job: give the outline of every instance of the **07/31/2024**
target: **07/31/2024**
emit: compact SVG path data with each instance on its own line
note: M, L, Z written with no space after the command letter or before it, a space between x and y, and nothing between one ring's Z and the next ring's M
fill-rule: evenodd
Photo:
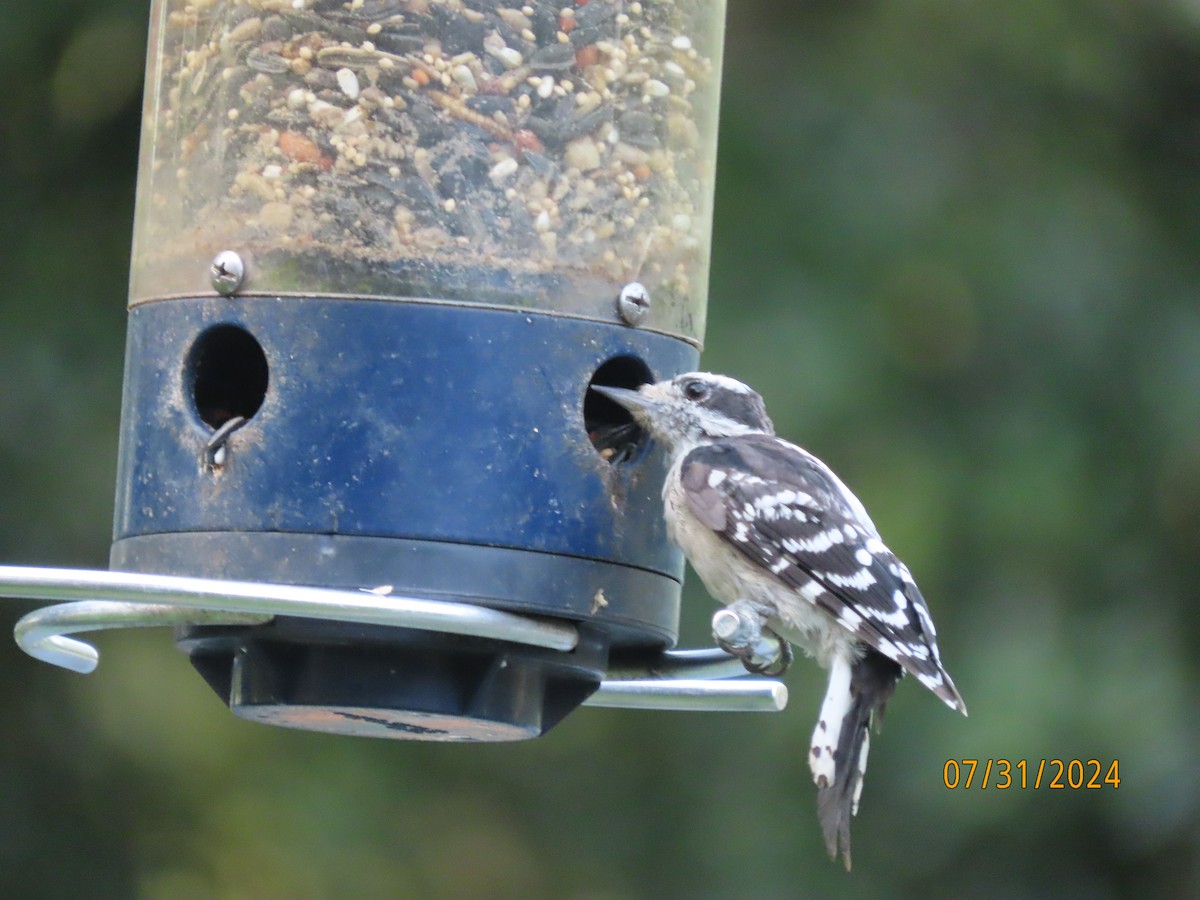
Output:
M1115 759L1106 764L1098 759L1046 759L1036 760L995 758L997 759L948 759L943 768L943 784L948 789L993 788L998 790L1015 789L1086 789L1119 788L1119 762Z

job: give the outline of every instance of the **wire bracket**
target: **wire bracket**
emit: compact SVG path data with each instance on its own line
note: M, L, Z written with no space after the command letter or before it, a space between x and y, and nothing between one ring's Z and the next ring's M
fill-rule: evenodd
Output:
M32 657L84 675L95 670L100 658L95 646L69 635L111 629L191 624L253 625L266 623L278 615L410 628L500 640L564 652L574 649L579 635L570 623L526 616L464 603L314 587L96 570L0 566L0 597L54 602L21 618L13 629L17 644ZM665 651L645 662L616 667L584 705L615 708L716 711L781 711L787 704L787 687L780 682L747 677L741 661L719 649Z

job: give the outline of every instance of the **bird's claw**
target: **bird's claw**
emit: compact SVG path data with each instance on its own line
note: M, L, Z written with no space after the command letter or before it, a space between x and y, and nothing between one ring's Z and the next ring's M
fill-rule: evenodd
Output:
M765 635L749 656L738 655L747 671L751 673L773 678L783 675L791 667L795 657L789 643L773 635Z

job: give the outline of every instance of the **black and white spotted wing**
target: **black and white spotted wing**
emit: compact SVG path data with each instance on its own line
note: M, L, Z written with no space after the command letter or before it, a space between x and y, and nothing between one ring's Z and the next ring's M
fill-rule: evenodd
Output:
M965 705L939 660L935 629L922 596L908 570L882 542L860 503L821 462L800 448L774 436L757 434L724 439L695 449L683 460L681 479L689 509L705 525L870 646L903 667L952 707L965 711Z

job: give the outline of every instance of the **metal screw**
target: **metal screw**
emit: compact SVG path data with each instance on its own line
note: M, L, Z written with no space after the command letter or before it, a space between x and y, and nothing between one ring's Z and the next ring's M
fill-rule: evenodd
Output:
M215 256L210 266L210 278L213 288L223 296L229 296L236 292L243 282L245 271L243 260L236 252L227 250L219 253Z
M786 642L770 631L764 631L765 619L763 610L754 602L742 599L715 612L711 621L712 631L715 642L727 652L739 658L748 671L773 677L781 674L788 669L792 661L792 654Z
M645 318L650 308L650 297L646 288L640 282L631 282L623 287L618 297L618 307L621 318L629 325L637 325Z
M749 652L764 639L763 628L765 621L761 614L754 609L751 601L738 601L718 610L712 615L711 624L714 640L727 651L739 656L741 652Z
M711 622L712 632L715 639L728 643L733 643L746 640L747 624L738 613L727 608L723 608L714 613Z

